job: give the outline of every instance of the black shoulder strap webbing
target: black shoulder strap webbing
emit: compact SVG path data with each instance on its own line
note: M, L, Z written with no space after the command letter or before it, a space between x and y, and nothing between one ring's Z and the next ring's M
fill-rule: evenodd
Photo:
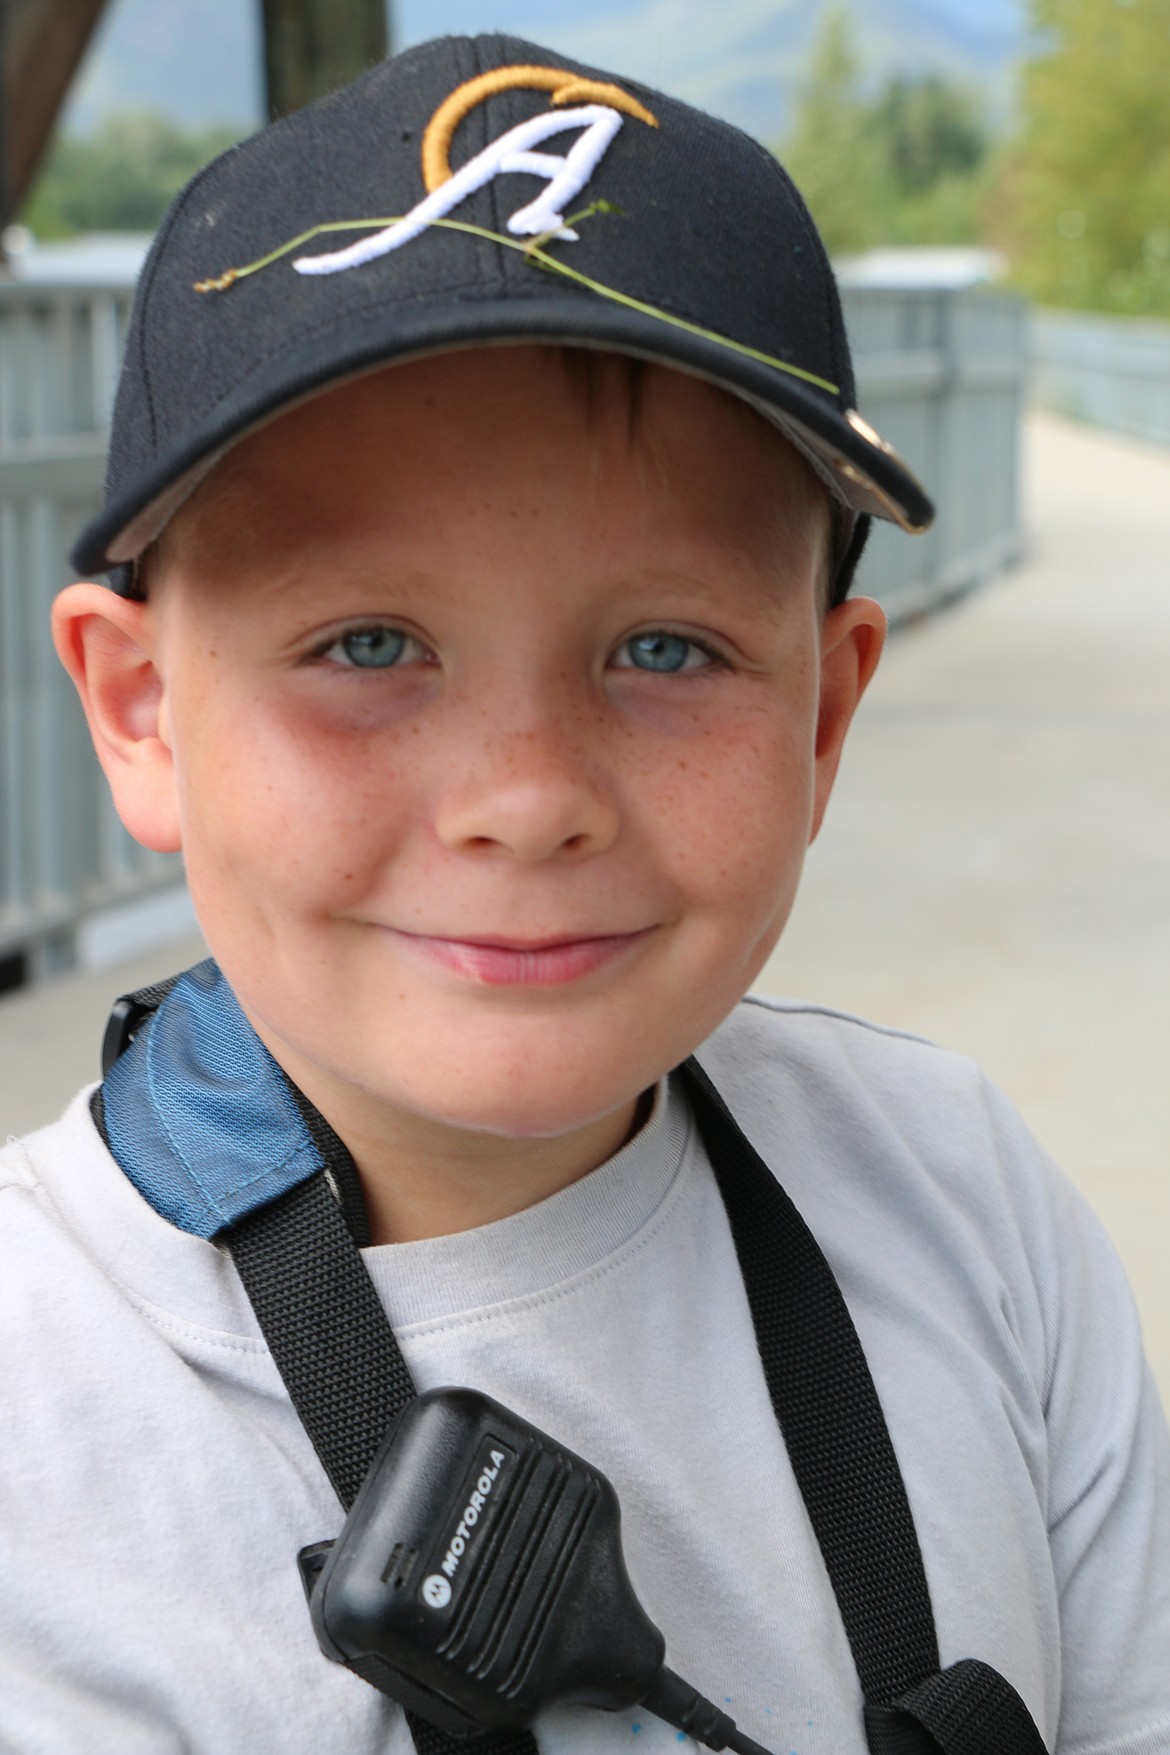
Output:
M871 1755L1044 1755L1044 1744L1023 1700L1002 1675L973 1659L941 1671L929 1592L913 1518L887 1425L857 1332L831 1268L797 1209L742 1132L706 1074L692 1057L682 1068L699 1129L726 1208L747 1293L768 1390L844 1621L865 1701L865 1724Z
M223 1235L295 1409L344 1508L349 1510L390 1422L415 1398L415 1386L337 1200L322 1172L237 1223ZM454 1739L408 1708L405 1714L419 1755L538 1755L531 1732L489 1733L473 1739Z
M868 1365L839 1287L815 1239L780 1184L765 1169L704 1072L692 1061L684 1068L696 1118L728 1215L748 1296L768 1390L811 1521L820 1541L867 1701L883 1693L890 1699L939 1667L939 1657L932 1609L910 1506Z
M698 1126L724 1200L747 1293L767 1387L842 1615L862 1687L870 1755L1047 1755L1024 1701L998 1672L973 1659L940 1671L935 1625L918 1540L895 1453L863 1350L835 1277L814 1236L693 1058L682 1069ZM339 1204L323 1171L222 1233L292 1401L343 1507L349 1509L390 1420L415 1396L414 1385ZM407 1717L419 1755L537 1755L532 1733L497 1733L457 1741L408 1710ZM152 1007L148 999L124 1039Z

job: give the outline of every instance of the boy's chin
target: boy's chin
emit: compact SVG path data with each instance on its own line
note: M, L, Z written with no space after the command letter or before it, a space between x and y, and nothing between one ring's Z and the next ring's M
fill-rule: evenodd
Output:
M458 1007L437 1015L419 1012L413 1030L403 1030L401 1015L354 1007L323 1029L321 1010L280 1020L249 1015L276 1060L341 1134L368 1137L413 1124L521 1140L553 1139L586 1129L632 1106L707 1035L720 1018L684 1016L682 1005L633 1007L603 1003L566 1012L554 1008L538 1016L465 1015Z
M277 1057L345 1138L347 1120L361 1133L397 1132L402 1124L522 1140L550 1140L586 1129L628 1108L675 1063L671 1044L590 1040L590 1032L568 1032L558 1042L555 1027L541 1033L518 1032L512 1039L489 1041L484 1031L437 1043L430 1053L420 1043L386 1042L370 1054L370 1040L350 1044L349 1054L335 1040L323 1056L291 1066L278 1051Z
M578 1075L567 1090L553 1075L526 1078L481 1076L462 1079L454 1090L454 1080L405 1079L363 1081L366 1093L390 1115L409 1115L432 1125L461 1132L522 1140L556 1139L579 1132L633 1105L644 1090L654 1085L662 1073L650 1070L642 1080L631 1082L630 1071L608 1075L598 1068L591 1077Z

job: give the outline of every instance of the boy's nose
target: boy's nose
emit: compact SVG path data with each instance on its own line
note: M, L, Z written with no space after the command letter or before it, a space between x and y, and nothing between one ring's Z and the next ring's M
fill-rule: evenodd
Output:
M620 814L616 798L588 767L555 739L530 730L499 741L490 739L456 782L445 790L436 811L435 828L440 841L451 849L499 848L526 864L561 856L587 858L607 849L618 835Z

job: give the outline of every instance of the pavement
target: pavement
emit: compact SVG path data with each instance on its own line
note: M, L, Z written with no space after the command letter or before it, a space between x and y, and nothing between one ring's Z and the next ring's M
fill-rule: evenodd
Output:
M810 853L800 900L758 989L816 1000L924 1035L978 1058L1104 1218L1131 1275L1156 1376L1170 1406L1170 655L1170 453L1035 414L1027 422L1025 496L1028 550L1024 563L954 606L897 634L861 710L822 835ZM51 1118L81 1083L96 1076L98 1040L110 998L204 955L199 940L184 940L108 970L70 975L0 1000L0 1132L23 1132Z

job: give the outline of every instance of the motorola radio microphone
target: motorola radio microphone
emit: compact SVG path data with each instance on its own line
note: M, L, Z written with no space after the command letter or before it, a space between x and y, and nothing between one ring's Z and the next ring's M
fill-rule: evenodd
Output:
M324 1653L453 1737L528 1727L540 1712L560 1704L583 1704L612 1711L639 1705L714 1750L768 1755L721 1711L665 1666L665 1639L636 1600L621 1551L619 1503L611 1483L596 1468L493 1400L468 1388L430 1390L411 1403L390 1427L337 1540L302 1549L299 1559L316 1635Z

